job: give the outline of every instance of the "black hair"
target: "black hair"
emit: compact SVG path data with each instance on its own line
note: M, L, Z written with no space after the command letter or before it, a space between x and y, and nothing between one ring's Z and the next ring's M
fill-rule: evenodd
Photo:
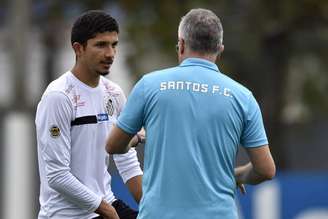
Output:
M115 32L119 33L119 27L117 21L110 15L100 10L91 10L86 12L79 16L75 22L74 22L71 33L71 44L73 45L74 42L77 42L83 45L86 45L87 41L88 40L95 37L97 33L110 32Z

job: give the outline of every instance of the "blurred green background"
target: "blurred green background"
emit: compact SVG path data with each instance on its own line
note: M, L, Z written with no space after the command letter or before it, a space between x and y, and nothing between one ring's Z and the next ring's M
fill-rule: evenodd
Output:
M92 0L74 0L70 1L58 0L0 0L0 129L1 179L0 183L1 205L1 212L5 212L8 192L21 186L30 192L28 197L33 197L32 204L37 209L38 180L34 126L33 122L37 103L47 84L73 66L74 56L69 44L70 30L73 21L81 13L90 9L103 9L115 16L120 24L120 42L118 56L109 78L121 84L127 96L132 85L144 74L154 70L173 66L177 64L175 49L177 38L177 29L181 16L192 8L204 7L214 11L221 19L223 25L225 50L221 61L217 63L221 71L247 87L253 92L261 107L272 152L279 171L309 171L313 172L326 171L328 167L328 145L327 141L328 123L328 0L220 0L138 1L130 0L114 1ZM19 171L28 171L26 182ZM238 162L245 162L245 157L241 151ZM35 209L30 215L37 214Z

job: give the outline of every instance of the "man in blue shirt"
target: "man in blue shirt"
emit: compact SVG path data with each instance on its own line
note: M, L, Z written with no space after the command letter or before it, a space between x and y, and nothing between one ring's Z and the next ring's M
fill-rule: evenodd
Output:
M213 12L203 9L193 9L182 18L179 27L178 55L180 66L153 72L144 76L136 85L128 99L126 106L112 131L107 143L106 148L109 153L123 153L128 150L127 143L143 126L146 130L147 140L145 147L144 158L143 195L141 202L138 218L147 219L161 218L166 219L186 218L190 219L215 218L234 219L238 218L235 200L236 185L249 184L257 184L265 180L270 179L275 175L275 166L270 152L259 106L252 94L248 89L221 73L215 63L224 49L222 42L223 36L223 30L220 20ZM240 144L247 150L251 162L235 169L236 155Z

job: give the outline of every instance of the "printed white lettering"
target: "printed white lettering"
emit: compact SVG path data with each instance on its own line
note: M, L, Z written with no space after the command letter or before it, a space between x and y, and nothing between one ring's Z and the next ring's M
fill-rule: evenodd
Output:
M222 89L220 85L210 85L202 83L193 82L187 81L168 81L164 82L160 82L160 89L161 91L168 90L190 91L194 92L211 93L216 95L220 95L228 97L233 97L231 90L232 89L227 88L223 88Z
M208 92L208 85L206 84L201 84L201 92L206 93Z
M183 90L184 88L183 84L184 86L184 82L182 81L177 81L176 84L176 89L179 90Z
M221 88L217 85L213 85L212 89L212 93L219 92L219 88Z
M200 84L198 83L193 83L193 91L198 92L200 91Z
M167 82L161 82L160 85L160 90L166 90L167 88L166 84L167 86Z
M187 82L186 80L185 84L187 85L187 90L191 89L190 88L190 84L191 86L192 82Z
M175 89L175 81L169 81L168 84L168 89Z
M223 95L228 97L232 97L231 92L231 90L227 88L224 88L224 90Z

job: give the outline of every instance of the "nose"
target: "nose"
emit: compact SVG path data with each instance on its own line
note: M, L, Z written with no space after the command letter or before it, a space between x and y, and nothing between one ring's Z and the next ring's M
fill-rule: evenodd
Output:
M106 49L105 53L105 57L108 58L113 58L115 56L116 52L116 48L114 48L111 46L110 46Z

